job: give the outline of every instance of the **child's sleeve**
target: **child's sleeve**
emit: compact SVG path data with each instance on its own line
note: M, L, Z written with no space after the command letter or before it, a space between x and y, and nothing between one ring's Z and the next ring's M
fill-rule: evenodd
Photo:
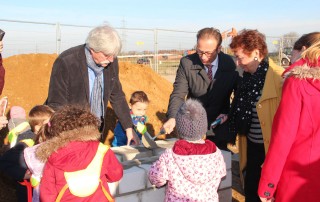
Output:
M54 167L49 163L51 162L47 162L45 165L43 172L43 175L41 179L40 188L40 201L43 202L50 202L55 201L58 195L58 192L55 185L56 185L56 182L54 172Z
M114 153L111 149L108 149L107 153L106 153L104 158L102 171L105 171L106 173L106 177L108 182L113 182L118 181L122 178L123 174L123 168L121 163L119 162Z
M160 187L166 184L169 177L168 176L168 170L167 166L166 159L168 155L166 151L165 153L162 154L156 162L154 162L150 169L148 173L149 181L150 179L151 184L155 185L156 187Z

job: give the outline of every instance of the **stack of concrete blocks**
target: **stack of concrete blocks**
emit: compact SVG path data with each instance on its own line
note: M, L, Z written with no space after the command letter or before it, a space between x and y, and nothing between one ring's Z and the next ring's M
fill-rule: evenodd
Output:
M167 148L172 148L176 139L168 139L166 140L160 140L156 141L158 148L154 149L147 149L142 146L137 146L133 147L129 146L115 147L111 148L114 152L124 168L124 173L123 177L119 182L109 183L109 187L112 194L117 202L163 202L165 195L165 186L160 188L156 188L149 182L147 174L153 162L155 162L164 151ZM232 186L231 159L231 153L229 152L222 151L226 164L227 176L223 178L220 184L218 192L220 202L232 202Z

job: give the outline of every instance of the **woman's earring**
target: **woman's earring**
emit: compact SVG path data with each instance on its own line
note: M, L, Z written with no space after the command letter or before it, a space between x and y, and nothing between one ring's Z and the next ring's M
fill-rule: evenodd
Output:
M255 59L253 60L258 61L258 58L256 57L253 58Z

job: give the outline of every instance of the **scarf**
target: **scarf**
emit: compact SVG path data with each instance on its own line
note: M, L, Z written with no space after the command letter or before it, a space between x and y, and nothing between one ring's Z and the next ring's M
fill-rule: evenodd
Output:
M172 149L175 154L180 155L204 155L208 154L215 153L217 149L215 143L209 140L205 140L205 143L203 144L191 143L185 140L180 140L176 141Z
M89 68L95 73L95 77L93 87L91 93L90 100L90 104L91 112L99 118L99 121L103 116L104 112L104 108L103 95L102 97L103 91L103 72L104 68L96 64L93 59L88 48L86 46L85 51L86 59L88 67Z
M137 125L139 122L144 125L145 125L145 124L147 121L147 116L143 115L145 116L139 116L133 115L132 111L130 111L131 116L134 126L138 126Z
M230 119L229 123L231 132L235 132L241 134L248 134L250 128L252 116L252 108L256 106L254 105L257 100L257 97L261 95L262 91L265 81L266 73L269 67L268 57L261 61L255 73L252 74L244 71L243 76L242 83L235 96L234 102L230 112Z

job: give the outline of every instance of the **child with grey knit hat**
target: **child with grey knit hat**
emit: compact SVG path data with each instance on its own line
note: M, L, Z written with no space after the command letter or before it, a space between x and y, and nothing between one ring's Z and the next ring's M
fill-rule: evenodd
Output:
M191 99L188 99L180 108L176 116L176 127L179 139L171 149L167 149L151 167L148 174L150 182L157 187L160 187L167 184L165 201L201 201L205 202L209 201L214 202L219 201L217 190L221 181L221 178L226 175L226 166L221 152L212 141L204 139L207 129L208 124L207 119L207 115L205 110L199 101Z

